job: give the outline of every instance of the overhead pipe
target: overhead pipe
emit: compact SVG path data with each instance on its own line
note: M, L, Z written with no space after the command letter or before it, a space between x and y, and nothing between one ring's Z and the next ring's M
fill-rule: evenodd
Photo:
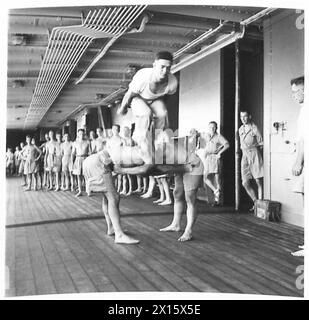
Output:
M74 84L78 84L83 81L98 61L103 58L103 57L107 52L112 45L120 38L122 34L119 34L108 41L108 43L104 45L100 51L87 68L77 80ZM139 33L143 32L146 24L149 20L149 19L148 15L144 15L140 26L138 29L134 29L128 32L129 33Z
M219 22L221 23L214 29L211 29L201 35L197 38L190 42L186 45L173 54L174 58L175 59L176 59L184 53L194 47L208 39L220 31L224 25L224 23L223 23Z
M25 126L31 126L40 121L58 96L81 57L95 37L110 37L127 30L137 17L147 7L145 6L131 6L108 8L97 10L93 12L89 11L81 26L76 26L58 27L53 29L43 60L35 90L25 122Z
M277 10L276 8L266 8L246 19L240 22L240 31L236 32L234 31L220 39L209 45L203 48L196 53L191 55L184 58L178 63L172 66L171 73L175 73L197 61L224 47L244 37L245 29L249 24ZM190 42L187 46L194 47L194 45L190 46ZM223 23L227 24L230 22L226 21Z

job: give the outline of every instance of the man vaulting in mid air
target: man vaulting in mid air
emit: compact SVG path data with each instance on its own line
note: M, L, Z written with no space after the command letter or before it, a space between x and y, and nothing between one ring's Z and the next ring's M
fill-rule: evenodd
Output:
M167 95L173 95L177 90L178 82L175 76L170 72L173 61L173 55L169 52L163 51L157 53L152 68L144 68L138 71L133 78L126 93L118 110L118 114L126 114L128 106L131 106L133 115L136 117L136 124L133 138L137 143L145 155L145 161L151 161L151 149L153 145L153 139L151 136L151 124L153 120L155 135L154 139L159 132L168 128L168 112L163 98Z

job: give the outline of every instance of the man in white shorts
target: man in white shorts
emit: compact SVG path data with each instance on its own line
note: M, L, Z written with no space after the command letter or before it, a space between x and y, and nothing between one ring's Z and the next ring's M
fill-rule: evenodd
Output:
M174 94L177 90L178 82L176 78L170 71L173 61L173 55L169 52L163 51L157 53L152 68L144 68L138 71L133 78L119 108L118 114L124 114L127 112L127 108L131 105L133 115L136 117L135 132L134 130L133 138L144 152L151 154L153 145L154 137L151 136L151 127L152 119L155 118L153 123L156 136L161 130L168 128L168 112L163 98L165 96Z

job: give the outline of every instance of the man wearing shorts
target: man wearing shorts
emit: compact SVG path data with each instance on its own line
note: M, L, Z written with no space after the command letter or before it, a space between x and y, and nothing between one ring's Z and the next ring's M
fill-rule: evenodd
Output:
M65 133L63 137L64 142L61 143L62 167L61 165L62 175L62 183L61 190L64 191L68 191L69 189L69 184L71 180L71 187L72 187L74 183L72 173L72 164L71 159L73 144L70 140L69 138L69 134Z
M120 107L118 111L119 114L124 114L127 112L127 108L131 105L133 115L136 117L135 129L134 131L133 138L142 149L147 153L151 154L152 150L154 137L151 136L151 123L154 116L154 123L155 136L161 130L168 128L168 112L163 98L165 96L174 94L177 90L178 82L176 78L170 71L173 61L173 55L169 52L163 51L157 53L152 68L144 68L138 71L133 78L128 90L123 99Z
M90 155L83 163L83 171L86 182L86 191L90 192L91 190L96 191L103 192L102 204L102 208L107 224L107 234L110 236L115 235L115 243L120 244L136 244L140 242L124 233L120 223L119 200L119 195L116 191L111 172L111 160L107 151L103 150L95 154Z
M291 80L292 98L299 104L300 108L297 123L297 127L296 146L294 162L292 167L293 183L293 192L302 194L302 199L304 199L304 139L306 132L307 119L308 119L304 105L304 77L302 76ZM299 245L300 249L302 249L292 253L295 256L304 256L304 245Z
M215 199L215 204L218 204L220 200L221 190L221 166L222 168L221 157L222 153L226 151L229 147L229 143L222 135L217 132L217 123L214 121L210 121L208 128L208 132L205 136L205 140L204 159L204 181L207 186L213 191ZM214 177L214 183L210 178L211 174Z
M263 168L263 161L261 151L263 144L263 140L260 132L255 124L251 120L251 114L247 111L240 111L240 117L242 124L238 131L240 141L240 145L242 152L241 167L241 171L242 183L247 193L250 197L254 204L257 199L262 199L263 193L262 179L264 175ZM254 179L258 188L258 196L255 192L250 183ZM250 210L250 211L254 211L254 205Z
M119 153L119 155L111 156L115 165L114 172L125 174L149 174L153 175L168 174L175 174L174 205L174 215L172 223L168 226L159 230L163 232L176 232L180 231L180 222L186 204L187 208L187 224L184 232L178 241L187 241L192 239L192 230L197 217L196 203L197 191L201 184L203 175L203 164L199 157L193 152L187 154L184 146L178 144L175 149L174 142L165 143L164 153L165 163L153 164L149 164L143 160L143 156L138 147L121 147L124 148L130 148ZM162 150L155 149L160 154ZM175 156L177 163L173 162ZM134 166L128 168L125 166Z
M83 176L82 167L83 162L90 153L91 151L90 144L89 140L85 140L85 133L84 129L79 129L77 133L77 138L76 140L73 144L72 152L73 174L77 176L78 186L78 192L75 197L78 197L82 195L82 180Z

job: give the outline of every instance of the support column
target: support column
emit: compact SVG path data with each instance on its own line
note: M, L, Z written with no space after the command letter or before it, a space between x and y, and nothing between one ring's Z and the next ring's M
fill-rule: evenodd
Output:
M240 201L240 148L238 136L239 121L240 103L240 71L239 48L239 43L238 39L235 43L235 211L239 211Z

